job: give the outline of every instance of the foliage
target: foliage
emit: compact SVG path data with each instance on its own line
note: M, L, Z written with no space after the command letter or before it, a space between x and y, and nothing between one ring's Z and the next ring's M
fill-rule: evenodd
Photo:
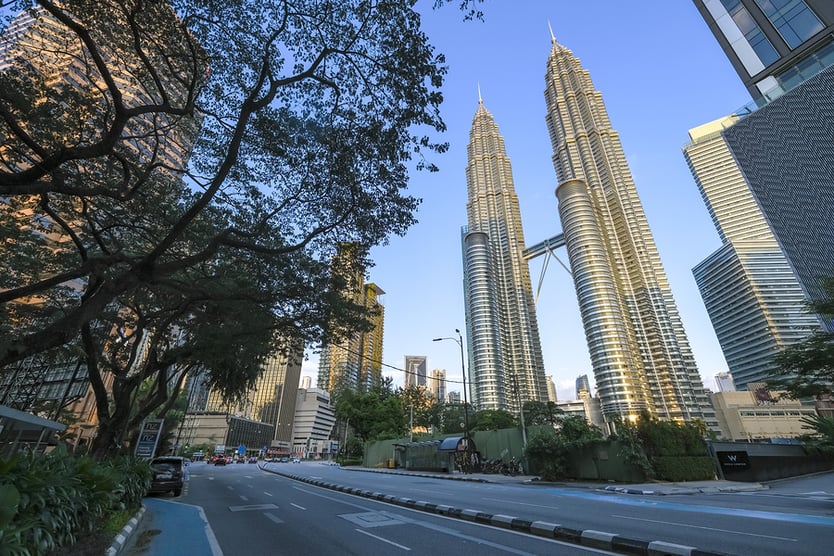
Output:
M406 418L412 429L424 429L428 431L437 416L436 412L432 411L432 408L437 405L435 401L427 395L425 388L415 386L411 385L397 390L396 395L400 398L400 402L406 414Z
M348 422L355 435L362 443L372 440L401 437L407 430L407 420L400 397L396 395L388 388L378 387L364 393L347 390L342 392L336 404L336 417L340 420Z
M659 479L667 481L681 481L712 480L716 478L715 462L711 456L659 456L652 460L656 475Z
M151 470L147 463L128 458L120 458L98 462L86 456L74 457L61 448L47 455L18 453L8 460L0 460L0 492L5 510L0 516L0 545L7 554L41 554L74 544L78 538L96 531L115 514L126 511L136 511L151 483Z
M829 455L834 455L834 417L818 415L805 415L799 420L803 423L802 427L813 431L813 433L806 435L802 437L806 446L811 446Z
M803 341L786 347L773 357L777 367L767 382L770 389L786 391L789 397L797 399L808 397L818 397L831 394L834 383L834 334L819 330L812 333ZM825 322L831 322L834 317L834 278L830 277L822 281L824 298L807 304L807 311L819 315Z
M575 415L565 415L559 418L557 425L552 432L548 429L543 429L534 433L528 441L527 448L525 454L541 472L542 478L546 480L559 480L567 477L568 471L568 458L573 451L590 446L603 440L604 436L600 429L587 421L584 417Z
M479 430L496 430L514 427L517 425L516 420L514 415L504 410L482 410L475 413L470 421L470 428L472 431Z
M274 352L295 353L307 342L320 342L326 329L332 340L367 326L367 309L341 293L339 278L329 274L329 263L339 243L355 242L365 267L368 249L408 230L420 200L406 194L409 167L435 169L427 156L447 149L431 135L445 129L439 111L446 62L429 43L412 2L347 0L342 2L190 1L152 2L133 0L79 0L69 3L38 0L34 22L50 22L58 49L39 51L39 40L15 50L13 64L0 75L0 199L0 234L9 239L0 245L0 369L33 356L49 361L83 361L95 394L100 428L93 454L104 458L146 415L168 412L187 378L201 371L228 400L237 398L253 385L264 359ZM467 17L480 17L477 0L459 2ZM16 0L14 7L25 8L34 3ZM2 11L4 29L12 10ZM67 73L72 79L56 79L54 73ZM140 384L153 385L143 394Z
M541 402L532 400L523 403L523 409L525 420L525 424L529 426L542 425L547 425L556 426L559 422L560 416L564 415L564 411L553 402Z

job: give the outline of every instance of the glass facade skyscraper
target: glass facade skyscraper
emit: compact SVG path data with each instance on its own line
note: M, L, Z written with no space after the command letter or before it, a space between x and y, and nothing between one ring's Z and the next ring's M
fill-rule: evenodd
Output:
M518 199L515 192L510 161L494 118L480 100L473 120L468 147L468 163L466 171L468 198L467 208L468 224L463 233L464 286L471 400L477 410L491 409L518 412L525 401L547 401L547 391L539 332L528 266L523 257L525 245Z
M739 119L733 116L702 125L690 131L691 142L684 148L684 155L724 245L693 269L694 275L730 371L738 388L744 388L748 383L764 381L775 368L772 357L786 346L801 341L812 330L819 328L817 319L806 311L804 293L759 207L721 132Z
M644 410L661 419L689 421L701 418L709 423L710 407L686 335L616 131L612 127L600 92L595 90L589 74L570 50L553 39L545 76L546 121L553 148L553 161L559 185L556 191L563 231L603 415L635 418Z

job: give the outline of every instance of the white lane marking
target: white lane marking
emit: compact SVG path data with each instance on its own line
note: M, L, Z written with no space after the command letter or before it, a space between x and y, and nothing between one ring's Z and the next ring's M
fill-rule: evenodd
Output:
M264 491L264 495L265 494L269 496L273 496L273 494L268 492Z
M233 486L229 485L227 485L227 489L232 490L233 490Z
M272 514L268 513L264 513L265 518L266 517L277 524L281 524L284 523L280 518Z
M229 509L232 512L244 511L259 510L279 509L277 505L271 504L254 504L256 505L238 506L230 506Z
M517 502L504 499L488 498L483 498L483 500L497 501L503 503L520 505L536 507L550 509L558 509L558 506L553 506L533 504L520 502Z
M248 497L244 496L245 495L240 495L240 497L243 501L247 501L249 500Z
M306 512L306 508L296 504L292 503L290 503L290 505L302 510L305 510Z
M360 529L354 529L358 532L364 534L381 541L390 544L406 551L410 551L410 548L403 545L398 544L394 542Z
M736 534L757 537L795 542L799 539L764 535L756 534L733 530L729 530L723 529L692 525L678 522L671 522L632 517L632 516L615 515L613 513L611 517L663 524L672 525L680 527L684 527Z

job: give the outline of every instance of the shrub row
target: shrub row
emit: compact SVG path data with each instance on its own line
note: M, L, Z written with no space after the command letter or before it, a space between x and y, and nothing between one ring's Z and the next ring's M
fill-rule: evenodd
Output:
M652 461L657 479L667 481L682 481L711 480L716 478L715 464L710 456L658 456Z
M60 448L46 455L19 453L6 460L0 459L0 551L1 556L31 556L42 555L56 549L73 545L79 537L91 533L115 513L139 508L151 482L151 469L147 462L124 456L100 462L87 456L75 457Z

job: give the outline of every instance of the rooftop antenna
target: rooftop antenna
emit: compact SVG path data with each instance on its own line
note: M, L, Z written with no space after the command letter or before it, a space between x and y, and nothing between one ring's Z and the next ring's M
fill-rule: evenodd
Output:
M548 19L548 26L550 33L551 39L554 44L556 43L556 39L550 22Z
M481 95L480 84L479 81L477 85L478 93L478 100L479 104L483 104L482 96Z

